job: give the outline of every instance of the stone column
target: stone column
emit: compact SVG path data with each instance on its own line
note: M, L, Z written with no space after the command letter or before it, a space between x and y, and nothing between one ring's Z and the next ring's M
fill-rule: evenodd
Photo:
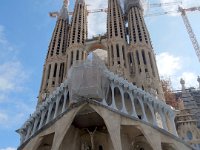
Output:
M50 121L50 117L53 106L53 104L52 102L49 106L48 113L47 117L46 124Z
M175 120L175 114L171 114L169 117L172 129L173 134L176 136L178 136L177 131L175 125L174 118Z
M111 83L112 97L112 103L111 107L114 109L117 109L116 106L114 94L114 85L115 84Z
M31 122L28 123L28 128L27 133L25 139L25 141L28 140L31 130L32 126L31 127Z
M32 132L31 136L36 132L36 128L38 124L39 120L39 116L37 116L36 115L35 120Z
M57 95L56 102L56 106L55 113L53 117L54 118L56 118L58 113L58 109L60 101L61 95L59 95L58 97Z
M136 113L134 101L134 98L132 94L130 94L131 102L132 102L133 112L131 115L137 118L138 118L137 114Z
M162 121L163 128L167 131L168 131L167 125L166 122L166 118L163 112L160 110L159 114L160 114Z
M146 112L145 111L143 102L141 102L141 101L138 97L138 100L142 108L143 117L142 120L146 122L148 122L146 115Z
M67 90L65 88L64 92L65 90L64 95L64 101L62 109L62 113L66 110L65 105L66 107L67 95L69 94Z
M126 114L128 114L125 104L124 96L124 92L121 87L122 85L120 87L120 92L122 99L122 106L123 104L122 108L122 112Z
M46 112L47 111L43 110L42 113L40 122L38 130L41 129L42 125L43 125L44 119Z

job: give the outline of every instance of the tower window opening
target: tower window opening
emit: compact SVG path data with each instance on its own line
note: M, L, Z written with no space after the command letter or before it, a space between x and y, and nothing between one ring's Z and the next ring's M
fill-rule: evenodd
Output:
M64 69L64 63L62 63L60 64L59 77L59 83L61 83L63 79Z
M140 60L138 51L136 51L136 54L138 65L140 65Z
M57 69L57 63L56 63L54 68L54 72L53 77L56 77Z
M122 51L123 55L124 65L126 68L126 59L124 46L122 46Z
M142 53L143 61L145 65L147 64L146 61L145 53L143 49Z
M130 65L132 65L133 62L132 59L131 53L129 53L128 56Z
M79 60L79 50L77 50L76 56L76 60Z
M46 83L46 88L48 85L48 81L50 77L51 67L51 63L48 68L47 78Z
M114 56L113 47L113 45L111 45L111 58L113 66L114 64L114 59L113 61Z
M71 66L73 63L73 51L71 51Z
M118 43L116 46L117 52L117 57L120 57L119 47Z
M150 63L153 75L155 78L155 72L152 59L151 54L152 53L148 52Z

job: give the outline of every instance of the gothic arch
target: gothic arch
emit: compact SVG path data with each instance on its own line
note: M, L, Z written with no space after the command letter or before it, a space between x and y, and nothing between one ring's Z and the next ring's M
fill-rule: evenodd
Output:
M153 149L150 143L143 133L141 129L140 130L137 126L131 125L122 125L121 128L121 139L122 139L127 142L123 142L122 140L122 149L140 150L153 150Z
M35 144L39 146L35 146L37 147L32 149L35 150L51 150L53 142L54 136L55 133L51 133L51 134L46 135L42 137L40 137L40 138Z
M103 44L99 43L93 43L95 44L91 44L88 48L88 52L92 52L96 50L96 49L100 49L108 51L107 50L107 49Z
M88 148L90 149L92 148L97 149L102 148L100 149L106 150L104 149L114 150L113 147L107 127L102 117L92 108L88 105L86 105L80 109L76 114L68 130L65 135L59 148L59 150L63 150L67 148L70 149L79 149L84 150Z

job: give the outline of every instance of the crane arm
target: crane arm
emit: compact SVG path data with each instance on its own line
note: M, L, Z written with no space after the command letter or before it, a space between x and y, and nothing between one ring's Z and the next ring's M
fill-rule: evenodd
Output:
M187 31L189 35L194 48L198 57L200 63L200 47L196 37L193 31L188 18L186 14L186 11L191 11L200 10L200 7L195 7L188 9L183 9L180 7L179 6L179 10L181 13L182 18L186 27Z
M169 6L174 5L178 5L182 4L182 1L176 1L174 2L159 3L154 3L150 4L150 8L158 7Z

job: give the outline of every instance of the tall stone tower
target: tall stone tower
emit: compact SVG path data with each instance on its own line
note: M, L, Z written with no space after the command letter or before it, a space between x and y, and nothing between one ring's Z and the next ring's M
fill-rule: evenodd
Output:
M108 61L109 67L112 71L116 73L124 76L125 75L127 66L126 65L127 56L126 53L126 42L125 25L124 21L122 8L121 8L119 0L108 0L108 7L107 26L108 52Z
M143 9L140 0L125 0L125 5L124 3L125 11L125 20L128 25L127 29L128 35L128 44L127 49L128 55L127 53L128 61L128 68L129 68L127 77L129 81L146 91L150 92L151 94L158 95L159 99L164 99L163 92L161 86L160 80L156 63L154 52L151 44L151 40L146 26L145 23L143 15Z
M69 26L68 5L67 1L65 0L63 4L62 8L60 11L57 15L57 20L52 37L50 42L46 59L44 66L43 73L42 81L39 94L39 103L48 96L50 92L51 94L55 88L56 87L60 85L64 80L66 72L66 60L67 52L66 52L68 37Z
M39 99L39 103L43 100L57 87L66 79L69 69L72 65L74 61L81 60L85 58L84 50L84 46L87 36L87 14L86 5L84 0L76 0L74 11L74 13L72 17L71 24L69 21L68 8L68 0L64 0L63 6L59 13L57 15L57 20L55 28L52 37L49 47L46 60L44 67L43 76L40 90Z
M87 11L86 7L85 0L76 0L74 11L72 18L69 35L68 41L68 45L67 52L68 53L67 58L67 71L71 67L74 61L83 60L85 56L84 55L84 48L85 42L87 38Z

